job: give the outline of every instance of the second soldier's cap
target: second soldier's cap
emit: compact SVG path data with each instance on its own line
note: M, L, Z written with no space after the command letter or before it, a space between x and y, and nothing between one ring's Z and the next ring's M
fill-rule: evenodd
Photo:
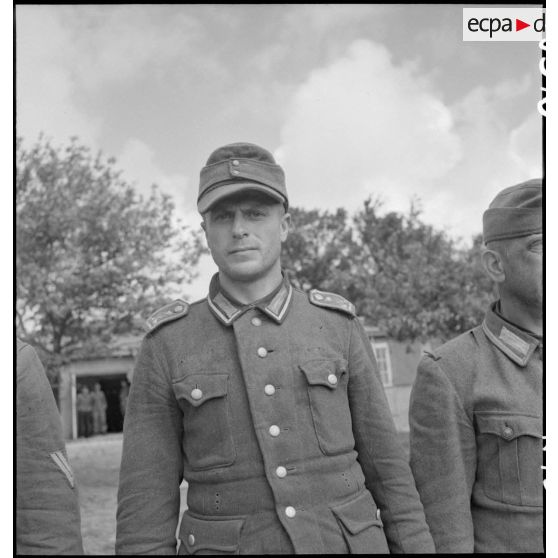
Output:
M288 200L283 169L278 165L270 152L263 148L251 143L232 143L216 149L210 156L200 173L200 183L197 204L198 210L202 215L223 198L244 190L255 190L265 193L288 207Z
M542 179L536 178L507 188L498 193L483 215L483 239L485 243L492 241L520 237L538 233L542 233Z

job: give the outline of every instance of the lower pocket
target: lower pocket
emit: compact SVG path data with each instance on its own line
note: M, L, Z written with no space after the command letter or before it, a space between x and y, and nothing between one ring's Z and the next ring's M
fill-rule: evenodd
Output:
M330 507L338 522L351 554L389 554L389 549L375 502L368 490L363 490L352 500Z
M189 512L185 511L182 518L179 533L180 543L178 554L185 555L238 554L239 548L240 533L246 518L225 519L213 518L204 518L196 517Z

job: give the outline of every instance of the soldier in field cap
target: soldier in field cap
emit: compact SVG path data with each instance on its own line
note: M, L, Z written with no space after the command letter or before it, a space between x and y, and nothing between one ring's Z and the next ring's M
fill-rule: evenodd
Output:
M497 286L499 297L488 310L482 324L447 343L421 360L411 398L410 415L411 437L411 465L437 551L445 553L496 552L543 552L542 401L542 318L543 296L542 179L534 179L503 190L496 196L483 216L484 250L481 257L486 272Z
M180 300L161 308L148 321L149 330L138 355L125 419L123 452L118 499L116 551L125 554L170 554L176 552L181 480L188 481L188 507L178 527L178 554L245 554L433 552L434 548L411 472L399 443L371 347L351 303L336 294L312 290L308 294L294 288L281 270L280 252L289 230L288 198L283 171L268 151L254 144L237 143L214 150L201 172L198 204L207 241L219 272L211 280L208 297L190 305Z

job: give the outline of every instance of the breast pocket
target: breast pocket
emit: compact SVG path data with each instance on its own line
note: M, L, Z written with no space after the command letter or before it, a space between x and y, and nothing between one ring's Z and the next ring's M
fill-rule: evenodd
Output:
M346 361L339 361L323 359L316 359L301 364L300 368L304 375L306 380L311 411L315 430L319 445L323 453L327 455L333 455L350 451L354 446L350 410L348 402L347 389L348 376Z
M231 465L235 461L236 455L230 423L230 411L228 393L228 374L193 374L173 382L173 389L183 413L184 441L183 446L188 465L194 469L207 469Z
M486 496L491 499L508 504L531 506L542 506L543 495L542 472L542 418L528 415L493 413L475 413L477 432L478 462L477 480L481 485Z

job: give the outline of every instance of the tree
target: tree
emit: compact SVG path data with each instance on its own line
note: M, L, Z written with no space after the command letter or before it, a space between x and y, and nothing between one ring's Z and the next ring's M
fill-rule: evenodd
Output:
M313 287L339 292L355 304L358 314L366 318L368 322L380 327L390 336L399 340L449 339L479 323L491 297L492 285L482 270L478 256L481 238L477 237L472 248L461 248L444 232L420 221L420 212L413 203L407 215L396 212L380 214L381 202L368 199L349 224L347 214L342 209L334 213L292 209L294 231L287 240L283 262L299 286L306 290Z
M193 278L192 270L203 250L200 238L175 221L173 202L154 185L147 200L137 194L116 169L114 159L106 159L100 152L95 155L75 138L64 148L55 148L43 136L29 149L25 149L21 137L16 143L16 240L17 297L16 306L17 333L47 356L46 368L55 368L68 357L102 351L116 334L139 331L140 317L168 299L178 287Z

